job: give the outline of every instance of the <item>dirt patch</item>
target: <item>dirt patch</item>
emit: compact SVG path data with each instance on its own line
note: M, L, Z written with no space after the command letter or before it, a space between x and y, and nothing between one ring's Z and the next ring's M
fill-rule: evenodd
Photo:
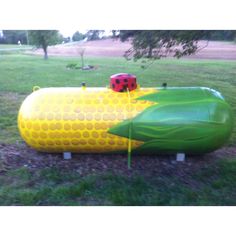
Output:
M41 169L54 167L68 171L76 171L81 177L92 174L103 174L109 172L116 174L119 174L127 176L140 175L145 177L154 176L179 176L184 182L188 182L188 178L185 177L199 170L205 168L216 161L222 158L232 157L236 156L236 147L225 147L209 154L203 156L193 157L188 157L185 162L176 162L174 156L132 156L132 169L128 171L127 164L127 155L115 155L93 154L74 154L72 160L64 160L61 154L54 154L40 153L22 143L23 144L12 145L0 144L0 159L1 163L0 168L0 173L4 174L7 170L25 167L32 171L36 171Z
M103 39L105 40L87 41L89 42L79 43L70 45L64 44L66 45L60 45L49 47L48 50L49 55L58 56L80 56L79 52L80 52L82 48L85 49L84 56L99 57L121 57L124 55L125 51L132 47L130 42L122 42L118 40L112 39ZM198 51L195 55L188 56L183 58L206 59L217 59L232 60L236 60L236 43L225 42L211 41L207 43L206 41L199 41L199 47L203 49ZM40 49L33 51L33 54L43 55L43 51ZM32 53L31 51L27 53Z

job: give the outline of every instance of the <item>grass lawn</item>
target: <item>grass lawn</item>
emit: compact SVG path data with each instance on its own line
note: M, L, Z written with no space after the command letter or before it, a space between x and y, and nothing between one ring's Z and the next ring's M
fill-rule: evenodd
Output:
M1 188L0 189L0 204L3 205L127 205L209 205L236 205L236 194L235 185L236 177L235 173L236 169L236 160L222 160L217 162L214 166L210 166L191 175L190 178L198 183L200 187L190 187L183 184L177 177L159 176L158 175L147 178L140 176L135 176L129 177L108 173L101 175L91 175L81 178L79 174L73 171L64 171L54 167L32 172L24 167L14 170L10 170L4 175L0 177Z
M33 49L32 48L32 46L28 45L22 45L20 46L16 44L0 44L0 57L4 55L10 55L20 54L24 51Z
M16 169L9 169L1 171L1 165L5 164L0 162L0 205L236 205L236 181L235 177L236 165L235 156L226 155L224 160L217 160L188 176L193 182L199 183L198 187L187 185L179 177L158 174L149 178L139 175L125 176L108 172L101 174L93 174L81 177L79 173L55 167L43 168L33 171L23 166ZM42 57L19 54L0 55L0 144L14 145L23 143L18 133L16 121L18 109L24 98L32 91L32 87L36 85L43 87L64 87L69 86L77 88L84 80L88 86L102 87L109 84L109 76L116 73L123 72L132 73L136 75L141 86L146 87L156 87L161 86L163 82L167 82L169 86L206 86L220 91L236 113L236 61L169 59L164 59L156 62L145 70L141 68L141 63L136 63L120 58L85 58L85 63L96 66L96 70L82 71L73 69L67 70L66 65L70 63L80 63L80 58L60 57L51 57L46 62ZM226 145L236 147L236 130ZM0 160L4 159L5 153L0 151Z
M28 45L23 45L19 46L18 44L0 44L0 49L5 49L18 48L22 48L23 49L24 48L28 48L32 46Z

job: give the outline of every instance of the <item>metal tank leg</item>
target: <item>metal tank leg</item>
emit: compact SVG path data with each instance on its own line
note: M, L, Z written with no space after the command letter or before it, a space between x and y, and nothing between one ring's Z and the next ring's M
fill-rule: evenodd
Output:
M63 152L63 159L66 160L72 159L72 157L71 152Z
M185 160L185 153L177 153L176 156L176 161L180 162L184 162Z

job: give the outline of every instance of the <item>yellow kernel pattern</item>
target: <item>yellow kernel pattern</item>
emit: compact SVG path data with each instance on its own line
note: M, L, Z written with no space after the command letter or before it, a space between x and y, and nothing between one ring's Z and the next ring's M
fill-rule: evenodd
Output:
M62 152L66 151L84 153L89 152L93 153L102 152L118 151L127 150L129 139L108 133L108 129L126 119L134 117L148 107L153 104L152 102L135 100L139 97L151 93L158 91L154 89L141 89L130 92L130 101L127 93L118 93L106 88L87 88L83 90L80 88L47 88L37 90L27 97L21 106L18 117L18 125L22 138L32 147L39 151L52 152ZM140 141L132 140L132 148L135 148L144 143Z

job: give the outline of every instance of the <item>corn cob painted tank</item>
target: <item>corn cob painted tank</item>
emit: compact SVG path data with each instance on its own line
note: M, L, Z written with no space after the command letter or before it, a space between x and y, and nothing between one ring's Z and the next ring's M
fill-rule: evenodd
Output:
M83 88L45 88L35 91L26 98L19 111L18 124L20 134L27 144L39 151L50 152L104 153L117 152L126 152L131 138L131 148L133 152L142 153L174 153L181 152L194 154L210 152L220 147L228 140L233 128L233 114L230 107L218 91L207 88L198 87L160 88L136 88L131 91L118 92L108 88Z

